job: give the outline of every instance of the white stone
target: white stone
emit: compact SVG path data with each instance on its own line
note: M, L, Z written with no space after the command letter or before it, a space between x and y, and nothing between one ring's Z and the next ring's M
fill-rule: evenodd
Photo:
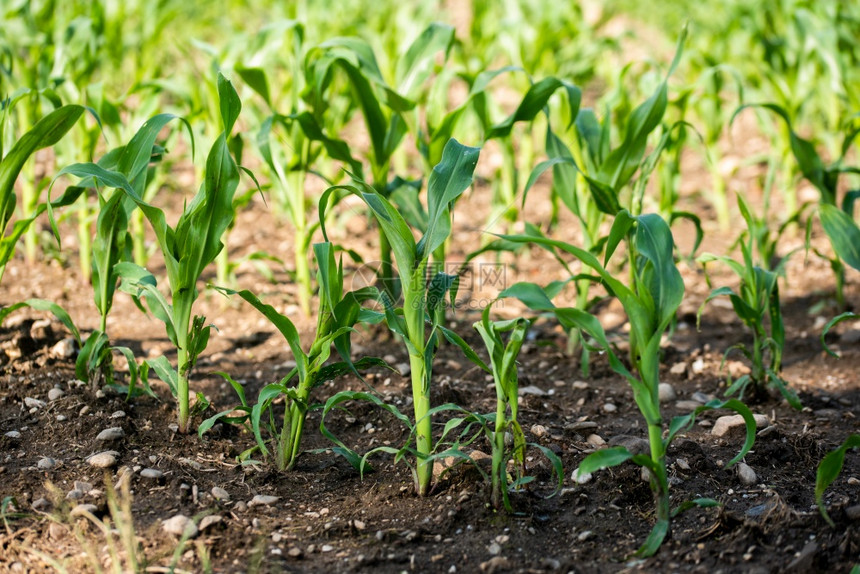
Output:
M121 427L110 427L102 431L97 435L96 439L100 441L111 441L118 440L124 437L125 433Z
M87 461L90 465L96 468L111 468L117 464L117 459L115 454L111 451L105 451L107 452L98 453L88 458Z
M254 506L261 505L268 506L278 501L281 497L269 495L255 495L252 500L248 504L248 506Z
M186 516L179 514L167 520L163 521L163 529L170 534L192 538L198 534L198 528L191 519Z
M61 389L53 388L48 391L47 397L48 396L49 401L53 401L57 400L65 395L65 392Z
M757 476L754 470L750 466L742 462L737 465L737 469L738 475L740 481L743 485L750 486L756 484L757 480Z
M658 388L658 396L661 403L672 401L676 399L676 393L673 386L668 383L659 383Z
M151 479L158 479L163 476L163 472L157 469L150 468L146 468L140 471L140 477Z
M578 484L582 485L590 482L593 478L593 473L581 473L579 467L572 473L572 480Z
M711 432L713 436L721 437L728 433L730 430L739 426L742 426L746 423L741 415L727 415L718 418L715 422ZM760 428L768 425L769 423L767 415L755 414L754 417L756 426Z

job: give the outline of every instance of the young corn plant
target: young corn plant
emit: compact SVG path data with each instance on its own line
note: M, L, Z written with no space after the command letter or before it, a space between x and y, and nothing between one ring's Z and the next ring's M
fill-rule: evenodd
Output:
M130 218L136 207L135 200L120 187L116 187L110 194L98 190L102 177L86 177L76 187L81 188L95 188L99 205L95 237L92 242L91 269L91 280L94 290L94 300L100 316L99 327L88 336L76 360L76 374L80 380L88 380L95 389L100 378L108 385L114 384L112 350L119 350L125 355L131 368L134 363L131 351L124 347L111 347L107 329L107 320L112 307L119 279L118 264L131 259L132 242L129 231ZM170 114L160 114L147 121L126 145L110 151L96 165L102 170L122 175L117 181L122 187L127 181L138 197L142 197L153 176L154 168L149 164L160 161L164 150L156 144L156 139L163 128L171 121L178 118ZM54 181L67 173L81 173L80 165L60 170ZM59 242L59 236L53 216L53 209L48 205L55 236Z
M727 350L726 354L737 349L751 362L751 373L743 375L730 384L726 392L727 397L736 394L742 399L746 389L751 389L756 399L760 399L768 386L777 389L793 408L801 410L802 406L796 393L780 375L785 338L785 332L780 303L778 282L779 272L788 255L783 258L772 271L755 263L754 254L756 222L743 198L739 194L738 205L748 227L744 240L739 241L743 259L741 263L728 256L722 256L706 253L697 259L704 265L716 261L728 266L741 280L737 293L731 287L720 287L713 290L702 304L698 313L699 319L708 302L720 296L728 296L737 315L752 332L753 338L751 346L740 343Z
M358 181L357 185L335 186L326 191L320 201L320 221L325 222L324 211L331 193L343 191L356 195L367 205L380 227L380 232L389 238L403 294L403 307L396 310L390 298L385 294L381 294L385 307L385 319L390 329L402 338L409 355L415 420L414 429L417 462L415 466L416 492L422 497L430 492L432 477L432 462L428 459L433 449L430 404L430 386L437 339L441 333L465 350L465 343L439 323L435 311L444 302L445 294L456 287L457 276L437 272L429 282L426 276L431 254L447 239L451 231L451 206L471 184L480 149L466 146L452 139L445 148L441 161L434 169L428 181L428 225L421 239L416 242L412 231L404 218L392 204L369 185ZM343 399L336 396L328 401L327 406Z
M318 125L325 125L325 115L329 109L330 89L335 69L339 68L346 74L360 109L370 140L370 146L367 161L370 166L371 185L378 195L387 199L392 191L399 185L388 179L393 158L409 129L405 114L416 107L416 102L433 71L434 58L440 53L445 60L453 41L454 30L450 26L431 24L409 47L396 69L396 88L391 87L382 76L375 54L369 44L357 38L336 38L325 42L309 50L305 65L307 88L305 98ZM391 240L383 229L380 233L380 266L378 276L382 285L393 299L400 293L393 269ZM333 149L345 148L352 169L360 168L354 175L360 180L365 179L361 166L351 156L345 143L326 146L330 154Z
M790 149L804 178L820 192L819 214L823 229L828 237L835 252L832 256L815 251L819 256L829 261L836 281L836 303L841 308L845 307L844 288L846 262L856 269L860 269L860 249L856 240L860 235L860 229L855 221L855 204L860 195L860 189L848 190L839 200L840 178L843 174L860 174L860 167L845 165L846 157L855 139L860 133L860 128L855 120L847 124L841 147L840 157L827 166L816 150L812 142L801 137L794 131L789 114L785 109L775 104L767 103L741 107L735 113L733 118L747 107L757 107L773 112L784 121L789 134Z
M524 235L501 237L511 241L536 244L553 252L557 250L572 255L594 271L605 286L621 303L630 321L629 347L633 371L629 370L614 352L599 321L593 315L576 308L561 308L554 306L544 289L532 283L518 283L503 291L500 297L516 297L532 309L553 313L562 325L581 329L594 340L594 346L606 354L612 369L630 383L635 401L647 424L651 456L633 454L626 447L612 447L590 454L581 462L577 472L581 475L617 465L629 460L648 469L656 503L656 520L651 532L637 553L641 556L654 555L669 532L671 516L694 506L713 506L718 503L711 499L697 499L672 508L666 465L666 453L671 442L681 433L691 428L697 415L705 410L727 408L742 414L746 424L746 439L741 451L727 466L739 462L752 446L755 436L755 422L749 409L736 398L725 401L713 400L689 414L672 418L666 430L661 412L658 394L661 340L673 319L684 295L684 283L674 261L674 243L669 226L656 214L633 216L623 209L617 216L610 232L603 264L589 251L563 242L547 238ZM617 247L626 238L632 279L629 286L623 283L605 268Z
M308 352L303 351L296 327L290 320L247 290L238 292L222 289L225 294L237 294L271 321L284 337L296 361L296 367L278 382L263 386L254 405L248 405L243 388L226 374L222 374L235 389L241 401L239 406L209 418L200 425L198 432L201 437L219 420L249 425L258 446L243 454L241 458L247 458L256 448L265 456L270 455L262 430L268 431L268 443L274 453L275 465L281 471L293 469L299 454L307 412L311 407L310 396L312 391L323 383L359 369L387 366L381 359L366 357L354 362L350 358L350 334L356 322L367 315L361 312L361 302L377 297L376 288L369 287L343 294L343 268L335 259L333 246L329 243L318 243L313 246L319 267L318 275L320 305L315 336ZM275 415L275 400L284 397L284 411L279 430ZM341 361L327 364L333 345L341 356ZM244 414L230 416L237 410Z
M530 324L527 319L521 318L504 321L491 321L489 317L491 306L487 305L483 311L481 320L473 325L480 335L489 354L497 401L495 417L482 425L492 446L491 490L491 502L495 508L505 507L509 512L513 510L508 494L511 488L520 488L532 478L525 475L525 454L527 446L535 446L550 460L561 484L563 477L560 459L550 450L540 445L530 445L526 443L525 436L518 420L518 370L516 361ZM515 479L512 485L508 483L507 461L512 459L514 463ZM508 432L512 438L512 446L506 446L506 436Z
M540 176L549 169L553 170L552 196L569 209L579 222L580 240L585 250L598 258L606 247L609 237L602 233L608 216L614 216L624 205L635 214L642 209L645 187L661 156L674 140L670 137L679 125L665 128L655 148L646 155L648 137L660 126L668 104L668 79L678 64L684 39L682 35L675 58L665 78L651 97L632 111L626 120L624 140L616 147L611 147L611 119L608 112L601 122L591 109L578 110L567 130L572 132L566 141L548 126L546 136L546 148L549 159L537 165L530 175L523 194L523 203ZM590 291L594 281L593 271L584 266L577 275L569 270L575 288L576 308L586 312L601 300ZM567 350L570 355L579 353L581 371L588 375L590 350L579 327L565 327L568 337ZM678 218L689 218L696 227L698 245L702 235L700 223L696 215L673 210L670 217L672 221ZM527 225L527 234L537 236L542 235L537 228ZM555 284L553 296L563 288L565 284Z
M177 367L172 367L166 357L161 356L146 362L167 385L178 402L178 425L181 432L187 432L192 414L190 402L189 378L198 357L207 345L211 327L205 324L205 317L193 316L193 305L198 296L197 282L207 266L213 262L223 247L221 238L233 219L233 198L239 182L239 168L232 156L228 141L241 109L241 102L231 83L219 73L218 86L223 131L211 147L206 163L203 182L197 194L185 207L175 227L169 226L162 210L145 202L123 174L105 169L95 164L78 164L65 168L64 172L83 177L91 177L104 185L121 189L130 197L152 225L159 247L164 258L171 297L171 303L157 290L155 276L133 263L123 261L114 267L121 280L120 289L138 298L143 296L153 315L164 323L168 337L177 349ZM205 408L205 400L198 394L197 408ZM140 150L148 154L152 150Z

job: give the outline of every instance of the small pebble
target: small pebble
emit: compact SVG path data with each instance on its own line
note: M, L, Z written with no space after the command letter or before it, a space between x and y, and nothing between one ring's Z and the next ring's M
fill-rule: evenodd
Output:
M37 463L37 469L44 471L48 471L54 469L57 465L57 461L50 457L42 457Z
M604 412L609 413L613 413L617 411L617 407L615 404L611 403L604 403L603 408Z
M682 362L678 362L673 365L670 369L670 373L674 375L682 375L686 373L687 367L686 363Z
M659 401L660 403L672 401L676 399L676 393L673 386L668 383L659 383L658 390Z
M304 553L302 549L294 546L295 547L291 547L287 552L287 555L293 558L297 559L302 558Z
M32 508L37 511L43 511L47 510L50 506L50 502L46 499L42 497L40 497L32 503Z
M50 350L51 355L58 358L70 358L75 354L76 348L76 342L74 338L69 337L64 339L63 339L54 345Z
M745 421L741 415L727 415L718 418L715 422L713 427L711 430L711 434L718 437L724 436L726 434L732 429L744 425ZM757 427L763 427L768 425L768 417L761 414L755 414L754 416L755 422Z
M63 422L67 420L67 419L66 415L65 415L60 414L56 415L56 421L61 422Z
M85 494L85 493L79 490L75 489L69 491L66 496L66 499L71 500L79 500L83 498Z
M47 404L45 402L35 398L29 397L25 397L23 400L26 407L29 409L33 408L38 409L43 407Z
M21 433L16 430L6 432L4 436L8 438L14 439L18 439L21 437Z
M704 361L702 358L698 358L691 364L691 369L694 374L701 374L704 370Z
M104 452L93 455L86 460L92 466L96 468L110 468L116 465L117 463L116 455L109 451Z
M533 385L518 388L518 394L522 396L526 395L543 396L547 394L544 390L538 387Z
M163 472L157 469L150 468L146 468L140 471L140 477L151 479L158 479L163 477Z
M496 542L492 542L488 547L488 553L494 556L501 554L501 546Z
M118 410L111 414L110 418L113 419L120 419L125 417L126 413L122 410Z
M353 520L353 526L357 529L355 530L363 531L366 527L366 525L364 521L358 520Z
M548 434L548 430L545 426L538 424L534 424L530 429L531 434L538 438L542 438Z
M118 440L124 437L125 433L121 427L111 427L106 429L105 429L98 434L96 438L97 440L105 442L111 441Z
M223 501L229 501L230 497L229 493L224 489L215 485L211 490L211 494L216 500Z
M65 395L65 392L61 389L57 388L53 388L48 391L48 397L49 401L53 401L57 400Z
M592 537L592 531L587 530L582 532L577 536L577 541L583 542L587 540Z
M201 519L199 526L199 530L203 531L223 521L223 517L220 515L209 515Z
M586 438L586 442L593 447L599 447L605 445L606 441L600 436L596 434L591 434Z
M186 516L179 514L167 520L163 521L163 530L170 534L192 538L198 534L198 528L191 519Z
M845 509L846 516L849 520L854 521L860 520L860 505L855 505Z
M748 486L754 485L757 481L757 476L754 470L750 466L742 462L737 465L737 470L739 479L742 484Z
M93 487L91 483L80 481L74 481L74 488L82 493L86 494L93 490Z
M578 467L572 474L572 480L578 484L582 485L590 482L593 478L593 473L581 473Z
M276 496L266 495L255 495L251 501L248 504L249 507L260 505L268 506L278 501L280 497Z
M85 405L80 409L79 414L79 416L82 417L89 413L90 409L90 405Z

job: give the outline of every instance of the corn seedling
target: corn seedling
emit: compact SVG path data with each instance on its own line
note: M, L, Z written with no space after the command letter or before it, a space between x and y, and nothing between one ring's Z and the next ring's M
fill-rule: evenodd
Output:
M489 424L483 424L492 447L491 492L491 502L495 508L500 508L503 504L508 511L512 510L508 492L511 487L518 489L531 479L525 476L525 452L528 445L518 419L518 391L517 358L531 322L523 318L504 321L489 321L490 305L483 310L481 321L475 323L474 327L481 336L489 354L497 401L497 406L491 432ZM532 445L539 448L551 462L560 481L563 476L560 460L552 451L539 445ZM516 477L512 485L508 484L507 462L513 458ZM508 433L512 438L512 445L508 448L505 441ZM507 333L507 342L502 338Z
M790 149L804 178L820 192L819 213L824 230L828 237L835 252L835 257L815 252L829 262L836 281L836 300L839 307L844 307L845 303L844 297L845 261L855 268L860 269L860 252L856 241L860 234L860 229L854 219L854 204L860 196L860 189L851 190L844 194L840 203L839 196L839 177L844 174L860 174L860 168L845 165L845 158L860 130L855 122L850 122L842 142L840 157L827 166L816 150L812 142L801 137L794 131L789 113L783 108L775 104L766 103L741 107L735 112L734 117L747 107L757 107L773 112L784 121L789 134Z
M309 88L305 97L317 118L325 117L325 110L329 107L327 91L335 68L340 68L347 75L363 116L371 144L367 160L370 165L371 185L379 196L387 198L390 193L389 173L392 159L408 130L404 114L416 106L414 99L420 92L433 71L432 61L440 51L446 59L453 39L453 27L440 25L431 25L415 40L397 66L397 88L393 88L384 80L372 48L365 42L357 38L338 38L327 41L311 49L306 59L305 74ZM380 232L380 267L378 276L387 293L395 299L399 292L392 265L392 240L382 228ZM365 180L361 170L355 174L358 179Z
M220 109L224 130L214 143L207 158L204 181L194 199L186 206L175 227L169 226L162 210L145 202L123 174L105 169L95 164L78 164L67 167L62 171L81 177L90 177L104 185L122 189L145 215L154 229L157 241L165 261L172 304L156 288L155 276L133 263L123 262L114 266L122 282L120 288L136 297L144 297L152 314L164 323L168 337L177 348L177 367L173 368L164 355L148 361L149 365L168 386L178 403L178 421L181 432L187 432L192 413L190 407L189 378L198 356L207 346L211 327L206 325L204 317L192 316L194 302L198 296L197 283L204 269L213 262L223 247L221 237L233 219L233 197L239 182L239 169L228 148L228 139L241 109L241 102L229 81L219 74ZM205 402L198 393L198 407L203 408ZM140 149L141 153L150 154L152 149Z
M739 241L743 259L741 263L728 256L722 256L706 253L698 258L699 263L705 264L716 261L722 263L731 269L741 281L737 293L730 287L715 288L701 305L698 315L699 319L708 302L719 296L728 296L737 315L752 332L753 338L751 347L742 343L732 346L725 354L738 349L751 363L751 373L743 375L730 384L726 392L727 397L737 393L741 399L749 386L756 397L760 397L768 386L776 388L792 407L798 409L802 407L796 393L780 376L785 338L785 333L779 296L778 271L785 259L777 265L777 271L772 271L755 263L754 254L756 222L742 197L738 195L738 205L748 227L745 240Z
M315 336L307 354L302 348L297 329L290 320L246 290L236 293L272 322L285 338L296 361L296 367L277 383L266 385L260 392L254 405L250 406L245 398L244 389L227 375L223 375L237 392L242 405L207 419L200 425L198 432L201 436L219 420L249 425L257 441L257 448L267 457L269 452L262 434L264 428L268 433L278 470L292 470L300 451L300 446L307 412L311 406L310 394L317 387L344 374L371 367L387 366L382 360L366 357L353 363L350 357L350 333L355 323L363 317L360 307L362 302L377 296L376 289L371 287L343 294L343 266L335 262L333 247L330 243L318 243L313 246L319 267L320 305ZM284 414L279 431L274 414L274 400L284 397ZM336 348L342 360L328 365L332 345ZM237 416L228 416L237 410L245 414ZM236 294L232 290L221 289L226 294Z
M402 338L409 354L414 405L416 450L416 492L422 496L427 495L431 486L433 464L426 459L432 452L432 432L430 410L430 390L433 360L440 331L447 337L451 336L461 348L466 345L437 321L436 307L444 304L445 295L456 286L457 277L439 271L429 282L426 276L430 256L447 238L451 231L451 205L471 185L480 150L463 145L452 139L444 150L441 162L434 169L428 181L428 226L421 239L416 242L412 231L404 218L392 204L369 185L357 182L359 186L338 186L328 189L320 201L320 221L324 222L324 211L330 194L340 190L354 194L365 202L380 226L380 234L389 237L403 293L403 307L396 311L391 300L382 295L385 308L385 319L390 329ZM430 325L429 335L427 331L428 320Z
M727 466L739 462L752 446L755 436L755 422L749 409L737 399L711 401L687 415L672 418L664 438L664 427L658 395L661 340L673 319L684 295L684 284L673 257L674 243L670 229L663 219L653 213L633 217L626 211L621 211L616 217L609 235L603 265L591 252L563 242L541 237L523 235L502 237L510 241L535 243L551 251L558 250L574 256L595 272L606 287L624 307L631 325L629 340L631 360L636 374L630 371L615 354L600 323L593 315L576 308L559 308L553 305L545 290L532 283L518 283L501 292L500 297L516 297L532 309L553 313L563 325L579 328L594 339L596 347L607 354L612 370L625 377L632 387L634 399L647 424L651 456L633 454L624 447L612 447L592 453L581 462L577 472L581 475L617 465L629 460L648 469L657 507L655 524L648 538L638 551L640 556L650 556L656 552L669 531L671 516L694 506L713 506L718 503L711 499L699 499L671 508L666 465L666 452L673 439L693 425L697 415L705 410L727 408L742 414L746 424L746 439L741 451ZM632 281L629 287L617 279L605 267L620 242L626 238Z
M92 279L95 303L100 315L99 327L84 342L76 362L76 375L82 380L88 379L95 389L99 376L109 385L113 385L112 349L118 350L124 354L131 370L135 370L135 362L131 351L124 347L111 347L107 331L107 319L113 304L119 277L118 264L131 258L131 241L129 231L130 217L136 207L134 200L120 187L107 194L98 190L100 178L88 177L81 181L77 187L96 189L100 209L96 222L96 235L92 245ZM170 114L161 114L146 121L127 145L113 150L104 156L96 165L102 170L119 174L125 179L118 180L121 185L128 183L139 197L143 196L155 170L149 164L159 161L164 150L155 143L158 134L171 121L178 118ZM57 178L69 173L81 173L79 165L59 171ZM48 209L55 235L59 242L59 235L53 217L53 209ZM138 373L132 373L132 382L129 390L133 389ZM151 393L145 385L144 391Z
M625 120L623 142L611 148L611 117L608 111L601 122L591 109L572 108L572 121L564 131L571 132L567 142L547 126L546 148L549 159L537 165L531 173L523 194L524 205L529 191L546 170L553 168L553 193L573 214L579 222L581 245L598 258L605 247L608 237L602 235L602 228L607 216L614 216L625 204L633 214L642 209L645 186L662 153L669 146L675 127L666 128L657 146L646 157L646 148L649 137L660 125L668 104L668 80L678 65L686 35L686 29L681 35L674 59L666 76L651 97L634 109ZM596 301L590 294L593 277L590 270L584 268L580 274L570 274L576 288L576 308L584 311L592 308ZM578 350L581 355L580 363L583 373L588 374L589 348L583 344L582 332L578 327L565 328L568 333L568 353L573 354ZM684 217L691 219L697 228L697 245L701 238L701 225L696 216L683 212L673 212L671 218ZM536 228L531 228L530 235L540 235ZM556 284L554 288L561 289L564 284Z
M827 454L818 465L816 477L815 494L816 503L822 516L831 526L835 528L835 524L826 509L824 502L824 493L829 486L834 482L841 472L846 454L849 450L860 447L860 435L856 434L852 434L836 449Z

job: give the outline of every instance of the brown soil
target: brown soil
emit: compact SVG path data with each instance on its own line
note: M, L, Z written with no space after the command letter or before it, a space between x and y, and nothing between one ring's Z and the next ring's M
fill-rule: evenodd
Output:
M649 487L632 463L597 473L592 481L579 486L570 475L598 438L610 443L625 437L645 438L645 426L625 382L611 372L604 357L592 357L591 375L584 379L553 322L538 321L520 358L521 388L533 385L546 393L522 395L520 421L529 439L553 450L565 463L564 487L555 497L552 470L536 449L529 453L528 472L536 477L528 490L512 494L513 514L489 506L489 488L475 469L460 465L448 473L425 499L414 496L409 468L380 455L372 460L375 470L361 478L319 433L320 410L310 411L298 468L282 474L266 463L240 465L236 458L255 442L241 429L222 424L202 439L172 432L176 410L163 384L151 381L162 400L143 397L129 402L110 392L101 397L74 382L73 359L57 358L50 349L68 334L58 322L34 323L47 315L19 310L0 330L0 495L15 499L4 507L5 531L0 531L0 568L32 572L53 570L49 558L65 564L69 572L88 571L111 562L106 537L84 518L71 518L68 511L79 502L96 504L95 517L111 522L106 487L128 477L134 529L152 572L168 571L178 540L162 530L162 521L176 515L222 517L177 551L177 571L204 571L206 556L215 572L784 572L846 572L860 560L860 524L844 511L857 504L860 457L849 453L842 474L827 491L826 500L836 527L827 526L814 505L815 470L822 457L857 429L860 400L858 325L842 323L831 338L844 356L839 360L824 355L818 340L823 318L831 317L832 278L823 263L795 256L783 292L788 332L784 375L800 393L805 409L798 413L774 397L751 407L771 420L745 460L759 476L754 486L742 486L736 471L725 467L741 446L741 436L713 437L709 428L720 413L708 413L669 450L673 504L702 496L718 499L720 508L691 510L674 520L671 535L656 556L645 560L628 559L650 531L654 505ZM231 389L214 371L225 371L244 383L252 400L261 386L284 375L290 355L281 337L254 310L205 291L197 308L219 327L196 372L193 385L213 402L213 413L236 403ZM721 356L730 345L747 340L745 329L727 308L709 304L698 332L694 314L708 290L701 272L682 264L688 291L675 335L664 348L664 381L673 384L678 400L690 400L695 392L721 396L726 385ZM45 262L29 265L17 260L7 269L0 303L5 305L33 296L57 300L85 330L96 327L91 295L70 263ZM441 349L434 369L433 404L452 402L474 411L493 412L495 395L484 375L449 345ZM365 404L348 404L349 412L335 412L327 423L342 441L360 452L385 444L400 446L408 433L390 416ZM140 357L164 353L173 359L161 324L138 313L126 296L119 294L109 327L117 344L129 345ZM291 252L289 228L275 223L261 203L243 212L229 244L237 255L264 247L277 254ZM298 316L286 273L278 272L275 284L264 282L251 266L241 266L236 280L293 317ZM485 188L481 187L459 205L453 259L477 243ZM530 280L546 282L559 276L559 266L542 251L532 250L506 269L505 281ZM368 381L386 400L410 415L408 379L382 371L368 375ZM406 361L405 350L380 327L356 335L356 351ZM373 258L372 237L354 217L334 240ZM600 317L618 342L624 338L623 312L612 303L603 307ZM470 324L479 317L476 311L457 311L456 328L475 348L483 349ZM85 457L108 448L119 452L118 465L105 473L90 466ZM322 403L337 390L365 388L357 379L345 377L316 390L313 399ZM126 437L108 445L95 440L100 430L119 425ZM78 501L65 499L77 480L90 483L94 489ZM848 302L858 307L860 278L849 272ZM707 250L718 252L733 238L711 232ZM279 497L272 505L247 506L256 494ZM530 195L532 206L546 206L546 189ZM682 412L671 400L663 406L666 419ZM37 465L43 456L55 459L56 467L42 471ZM539 222L543 207L530 207L525 219ZM27 396L48 403L33 410L23 404ZM147 467L163 472L157 480L140 476ZM230 500L215 500L212 487L224 488ZM66 391L60 399L47 401L52 387ZM680 226L678 243L689 246L690 238ZM304 336L314 327L310 320L299 320ZM744 365L730 356L728 369L742 370ZM502 313L520 312L511 304ZM21 438L3 436L17 430Z

